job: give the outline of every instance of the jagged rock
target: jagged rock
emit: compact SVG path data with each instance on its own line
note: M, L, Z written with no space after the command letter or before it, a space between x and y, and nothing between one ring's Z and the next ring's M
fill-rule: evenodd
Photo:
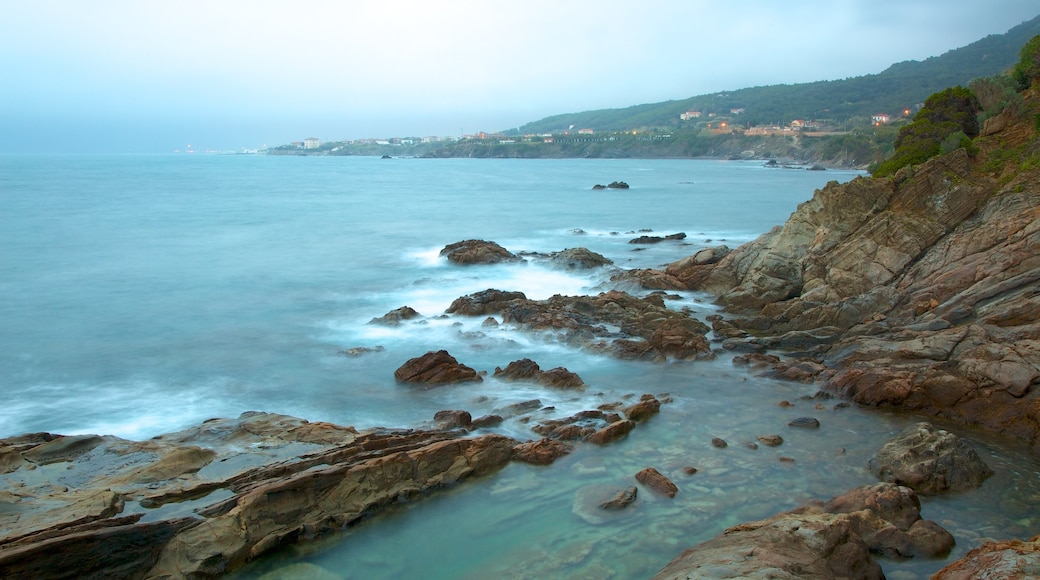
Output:
M446 312L450 314L456 314L468 316L477 316L501 313L514 301L527 301L525 293L489 289L462 297L453 301Z
M421 356L410 359L394 372L395 379L401 382L429 385L435 385L452 384L462 382L482 382L482 378L474 369L460 363L445 350L435 352L431 351Z
M554 265L568 269L590 269L605 266L612 265L614 262L595 252L589 250L583 247L577 247L550 254L550 262Z
M562 367L554 368L544 372L536 362L526 358L509 363L505 369L495 368L494 377L506 380L526 380L533 381L546 386L560 388L576 388L583 387L585 383L578 375Z
M465 240L444 246L439 255L446 257L450 262L462 265L489 264L520 261L521 259L495 242L480 240Z
M841 496L824 505L810 505L763 520L734 526L712 539L683 552L655 576L655 580L698 578L789 578L824 580L836 578L881 579L885 577L880 566L870 554L900 555L904 557L933 555L941 558L943 541L933 538L937 525L929 523L911 535L913 528L924 521L919 518L919 503L914 491L889 484L880 484L852 490L850 497ZM946 552L952 545L952 537L948 533ZM894 517L896 521L887 520L885 516Z
M884 445L877 455L868 462L871 472L881 480L909 487L921 494L932 495L950 491L961 491L978 488L993 472L970 447L954 434L924 422L909 426L895 438Z
M471 414L463 410L444 410L436 412L433 420L439 429L444 429L467 428L471 427L473 422Z
M652 395L644 394L639 402L623 409L623 414L630 420L637 422L645 421L660 411L661 402Z
M931 580L1030 580L1040 577L1040 536L1035 536L1028 541L1016 540L991 541L973 549L960 559L947 565L932 576Z
M568 454L573 450L573 446L567 443L554 439L548 438L544 438L537 441L523 443L516 445L513 449L513 457L517 460L536 465L547 465L552 463L557 459Z
M620 358L663 361L669 358L688 360L712 356L707 337L708 326L686 314L665 308L661 296L636 297L616 290L593 296L554 296L546 300L535 301L495 290L488 290L456 299L448 310L452 313L475 315L498 314L504 323L514 324L529 330L554 330L561 340L597 351L607 352ZM621 328L611 331L607 325Z
M75 436L35 434L0 441L0 448L22 456L22 463L2 475L4 487L19 490L13 506L19 517L5 520L0 536L0 569L5 577L43 578L76 577L209 577L227 573L287 541L316 536L339 529L383 506L505 466L517 441L497 434L464 440L447 431L381 431L359 434L354 428L306 421L282 415L248 412L235 419L213 419L191 428L138 442L107 436ZM183 510L162 511L162 506L189 500L199 502L193 516L182 517ZM52 470L50 478L40 479L38 469Z
M505 420L502 416L495 414L490 414L479 417L472 420L471 425L471 429L477 429L493 427L500 424Z
M613 181L607 185L607 188L614 189L629 189L630 185L623 181Z
M747 313L748 327L758 338L779 337L794 330L825 339L812 344L827 372L798 379L823 381L826 389L866 405L899 407L986 428L1040 447L1040 417L1037 413L1040 347L1040 296L1033 290L1040 279L1040 168L1010 162L994 173L981 162L1032 146L1038 130L1030 121L1005 117L989 123L975 143L980 151L972 157L962 148L884 178L859 178L843 184L831 182L798 207L785 224L744 245L714 263L700 264L688 257L664 269L693 289L713 293L727 310ZM1038 92L1023 93L1029 107L1038 106ZM823 328L838 329L826 338L814 332Z
M421 316L418 312L407 305L391 311L381 317L373 318L368 324L376 324L388 326L398 326L403 321L410 320Z
M670 480L653 467L648 467L636 473L635 477L638 481L656 492L669 497L674 497L679 491L677 486Z
M629 420L625 420L612 423L590 435L587 439L589 442L600 445L604 445L622 439L635 427L635 423Z

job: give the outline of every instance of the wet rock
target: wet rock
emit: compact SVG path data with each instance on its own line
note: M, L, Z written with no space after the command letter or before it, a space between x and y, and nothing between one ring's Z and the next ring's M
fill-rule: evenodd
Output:
M661 402L652 395L647 394L642 396L639 402L622 410L623 414L630 420L637 422L643 422L659 412L661 407Z
M759 435L757 438L758 441L768 446L774 447L782 445L784 441L780 435L776 434L770 434L766 435Z
M510 291L503 291L495 289L488 289L483 291L458 298L452 302L446 312L450 314L456 314L468 316L476 316L499 313L505 310L514 301L527 301L526 295L522 292Z
M488 317L483 321L482 326L492 328L499 326L499 322L493 317Z
M970 447L957 436L923 421L909 427L885 445L869 462L870 471L881 480L907 486L924 495L932 495L950 491L963 491L978 488L993 472Z
M679 491L677 486L670 480L653 467L648 467L636 473L635 477L638 481L656 492L669 497L674 497Z
M630 185L623 181L614 181L605 186L610 189L629 189Z
M213 419L185 430L138 442L107 436L11 438L0 442L0 448L23 456L23 463L2 475L4 488L18 489L17 518L6 520L0 535L0 567L5 577L211 577L227 573L283 543L334 531L393 502L500 468L510 460L516 441L496 434L464 440L447 431L384 430L362 434L350 427L310 422L282 415L248 412L235 419ZM188 501L196 503L194 511L176 506ZM40 468L52 471L44 482L39 477ZM149 522L141 523L142 508L148 510ZM42 464L34 468L30 457Z
M340 352L346 356L357 357L367 354L379 352L384 352L385 348L381 346L377 346L375 347L353 347L344 350Z
M610 499L604 502L599 505L600 509L608 510L620 510L624 509L630 505L636 500L638 494L638 490L635 486L620 490Z
M637 491L632 494L632 501L626 505L627 509L621 508L614 509L602 507L623 495L627 495L626 490L615 485L605 484L591 484L577 489L572 506L572 512L587 523L594 525L600 525L610 522L616 521L620 518L632 518L636 513L634 505ZM621 497L622 503L625 498Z
M590 435L586 440L590 442L599 445L603 445L611 443L624 438L635 426L635 422L628 420L624 420L612 423Z
M462 428L466 429L472 427L472 417L469 412L462 410L442 410L434 414L434 421L438 429L449 429Z
M439 255L446 257L450 262L461 265L489 264L520 261L521 259L495 242L480 240L465 240L444 246Z
M884 579L884 573L871 554L931 557L942 553L942 542L928 536L941 536L938 525L919 519L919 502L913 491L890 484L862 487L823 505L813 504L763 520L737 525L710 540L683 552L655 576L656 580L684 578L795 578L825 580L835 578ZM885 519L886 515L896 518L895 522Z
M960 559L947 565L932 576L932 580L973 580L977 579L1030 580L1040 577L1040 536L1035 536L1027 541L1014 539L988 542L970 551Z
M729 445L723 438L714 437L711 441L712 445L717 448L725 448Z
M680 233L672 234L665 236L640 236L629 241L630 244L654 244L666 241L679 241L686 238L686 234L681 232Z
M801 417L793 420L788 423L788 426L797 428L810 429L817 429L820 427L820 423L818 419L811 417Z
M490 414L479 417L472 420L471 427L473 429L490 428L500 424L505 420L502 416L495 414Z
M573 450L573 446L564 442L557 440L548 438L544 438L537 441L522 443L513 447L513 457L518 460L527 463L538 465L547 465L553 463L555 460L568 454Z
M556 266L567 269L589 269L612 265L612 261L597 253L582 247L572 248L550 254L550 262Z
M408 306L404 306L391 311L381 317L375 318L369 321L369 324L375 324L387 326L399 326L402 321L410 320L421 316L418 312Z
M579 388L584 386L584 381L576 374L562 367L554 368L543 372L536 362L526 358L509 363L505 369L495 368L494 377L506 380L527 380L551 387L560 388Z
M483 378L473 369L460 363L445 350L433 351L407 361L395 371L394 375L396 380L400 382L427 385L435 385L452 384L462 382L481 382Z

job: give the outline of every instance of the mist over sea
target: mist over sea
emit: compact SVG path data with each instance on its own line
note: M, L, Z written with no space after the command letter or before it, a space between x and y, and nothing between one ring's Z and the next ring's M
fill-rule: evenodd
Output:
M287 551L243 571L240 577L257 577L285 565L307 563L348 578L647 577L684 549L733 525L873 482L865 462L890 436L917 418L811 401L814 386L763 379L732 365L726 352L713 361L658 364L617 360L556 341L553 334L482 325L483 319L441 315L454 298L490 288L524 291L529 298L598 293L610 289L609 272L552 269L538 254L585 246L625 268L659 267L712 245L739 246L778 225L829 180L853 180L858 172L766 168L762 162L694 160L446 160L184 155L151 156L0 156L0 438L35 431L108 434L139 439L256 409L362 428L424 426L439 409L467 409L475 418L520 401L539 399L547 409L538 418L567 415L645 393L668 393L674 401L617 445L580 449L548 468L514 464L499 474L402 506L326 541ZM1040 521L1040 468L1027 451L957 428L997 472L979 492L925 501L924 515L952 530L961 555L985 537L1028 536ZM496 381L420 390L394 383L393 371L407 359L442 348L475 369L491 372L525 356L547 368L565 366L589 385L581 393ZM633 509L594 523L580 516L582 489L596 485L633 486L632 474L650 465L674 480L682 492L673 500L642 493ZM474 238L494 241L528 259L516 264L464 267L449 265L437 252L448 243ZM667 303L702 318L716 311L709 296L691 292ZM367 324L372 319L407 304L424 316L396 327ZM942 566L935 562L883 562L886 571L926 574ZM661 236L685 231L686 240L643 246L627 243L642 231ZM784 446L753 451L741 445L764 433L783 433ZM536 438L529 425L513 418L496 430L520 439ZM789 420L812 415L823 424L819 431L789 430ZM593 184L626 180L632 189L593 191ZM731 441L724 451L710 446L712 436ZM358 357L347 349L372 349Z

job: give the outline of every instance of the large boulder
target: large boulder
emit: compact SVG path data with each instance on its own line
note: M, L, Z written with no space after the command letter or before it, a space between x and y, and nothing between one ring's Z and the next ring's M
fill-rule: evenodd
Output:
M922 421L907 428L884 446L869 462L870 471L881 480L909 487L923 495L933 495L949 491L963 491L978 488L993 472L965 442L954 434Z
M439 351L431 351L421 356L409 359L394 372L395 379L399 382L433 386L466 382L482 382L482 377L472 368L460 363L444 349Z
M562 367L557 367L544 372L535 361L525 358L509 363L505 369L496 368L493 375L497 378L513 381L529 381L556 388L579 388L585 385L584 381L576 374Z
M485 264L491 264L503 262L519 262L521 258L510 252L495 242L470 239L447 245L440 251L440 255L446 257L451 263L462 265Z
M920 519L918 499L912 490L889 484L877 484L856 489L823 505L811 505L765 519L732 527L710 540L683 552L655 576L655 580L699 578L747 578L751 579L790 578L828 580L836 578L879 579L886 578L872 554L896 557L944 557L953 545L953 537L935 523Z

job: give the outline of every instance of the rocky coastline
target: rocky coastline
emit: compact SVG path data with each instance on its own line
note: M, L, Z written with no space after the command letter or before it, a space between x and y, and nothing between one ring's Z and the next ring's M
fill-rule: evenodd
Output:
M564 343L627 360L692 361L726 355L774 376L818 385L821 391L864 406L898 408L988 430L1040 449L1040 276L1040 163L1009 161L1002 154L1010 149L1040 160L1037 126L997 115L986 123L974 155L961 148L885 179L862 178L822 188L781 226L740 248L712 247L659 270L617 271L614 283L658 291L641 298L617 289L597 295L530 300L520 292L492 289L458 298L446 312L558 335ZM581 445L606 445L628 436L669 402L667 396L646 394L633 404L614 402L561 420L534 422L531 440L521 441L481 429L500 423L502 416L472 417L463 410L444 410L424 428L366 430L265 413L247 413L235 419L212 419L192 429L135 442L108 436L35 433L0 440L0 576L44 578L87 577L144 578L216 577L286 544L313 538L347 527L388 505L497 471L513 460L546 465ZM869 467L880 482L760 521L742 524L682 553L658 574L658 578L721 577L884 578L875 556L945 558L954 540L939 524L921 519L918 496L978 488L990 472L985 463L948 432L924 423L911 427L879 452ZM934 578L1029 577L1040 568L1040 536L985 544L937 573ZM483 377L441 350L408 360L394 375L400 383L426 389ZM582 388L581 378L563 368L544 370L526 358L494 371L503 380L529 381L555 388ZM492 242L468 240L447 246L441 255L466 267L524 259ZM703 322L666 306L669 291L694 290L712 293L725 310ZM645 489L668 498L678 488L651 465L634 476ZM552 257L563 267L613 267L608 260L585 251L568 250ZM613 491L594 502L601 510L624 510L641 491L634 487ZM371 322L394 325L422 315L404 306ZM508 411L520 415L542 406L533 400ZM1025 96L1034 113L1040 101L1035 91Z

